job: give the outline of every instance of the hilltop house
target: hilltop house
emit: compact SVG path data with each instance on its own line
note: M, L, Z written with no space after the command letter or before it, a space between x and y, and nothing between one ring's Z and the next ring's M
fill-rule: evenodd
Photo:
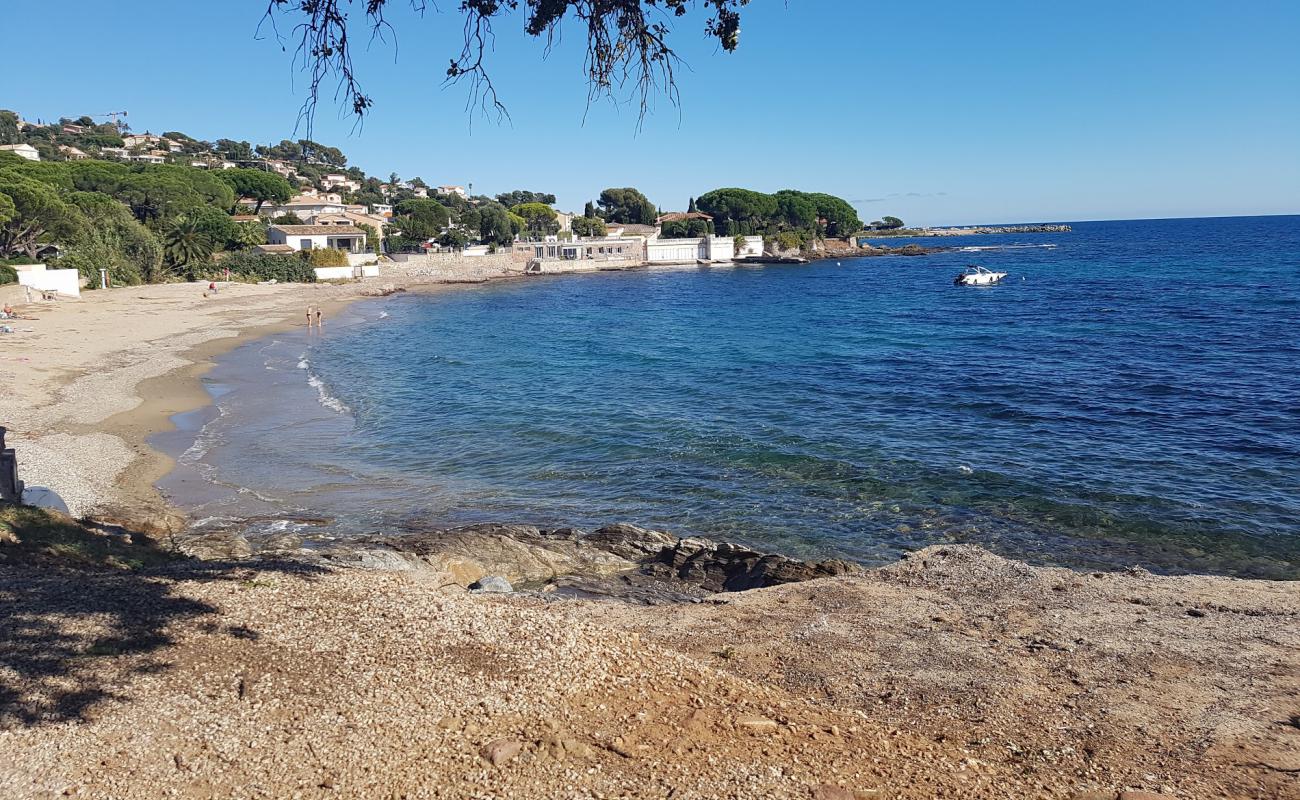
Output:
M339 249L349 253L364 253L366 233L350 224L322 224L320 225L272 225L268 230L268 244L258 248L264 252L295 252L326 248Z
M294 170L290 164L284 161L278 160L267 160L265 163L270 169L283 177L287 178L294 174Z
M463 198L467 198L468 196L465 187L453 185L437 186L435 190L438 194L449 195L457 195Z
M311 189L311 194L304 193L291 198L287 203L279 204L265 204L262 208L261 213L272 218L288 214L292 214L304 220L322 214L340 214L347 210L339 195L334 193L320 194Z
M35 147L25 144L0 145L0 152L10 152L22 158L33 161L41 161L39 153Z
M154 164L164 164L166 160L166 154L159 151L151 151L147 153L134 154L130 156L130 160L138 162Z
M181 144L147 132L143 134L129 134L123 137L124 146L129 149L140 147L149 147L161 149L165 149L170 152L179 152L182 148Z
M359 190L362 185L357 181L349 178L343 174L326 174L321 180L323 185L328 189L335 189L344 188L351 192L355 192Z
M100 147L100 155L107 158L114 158L122 160L129 160L131 154L125 147Z
M67 145L62 145L58 148L67 160L83 160L90 157L85 152L75 147Z

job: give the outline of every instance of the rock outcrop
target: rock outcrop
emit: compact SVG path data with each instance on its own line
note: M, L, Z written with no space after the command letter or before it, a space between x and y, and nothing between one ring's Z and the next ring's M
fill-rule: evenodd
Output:
M698 538L683 538L629 524L610 525L589 533L570 528L546 529L524 525L484 524L412 534L368 537L353 547L319 553L324 560L356 566L389 569L427 568L445 573L449 582L466 587L490 577L499 577L516 587L557 591L585 596L617 597L651 603L694 600L719 592L733 592L862 571L856 564L837 560L809 562L761 552L741 545Z

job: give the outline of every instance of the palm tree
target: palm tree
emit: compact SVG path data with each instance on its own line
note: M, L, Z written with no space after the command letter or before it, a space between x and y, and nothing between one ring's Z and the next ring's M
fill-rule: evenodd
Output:
M168 262L173 266L190 266L205 263L210 259L214 249L214 243L201 229L195 219L181 216L177 218L172 226L163 236L164 253Z

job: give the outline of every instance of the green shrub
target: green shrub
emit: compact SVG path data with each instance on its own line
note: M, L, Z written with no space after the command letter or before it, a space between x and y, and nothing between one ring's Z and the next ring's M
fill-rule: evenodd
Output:
M246 250L231 253L216 263L205 265L201 273L194 275L199 280L223 279L228 268L231 280L247 282L254 282L274 279L281 282L315 282L315 274L307 260L299 256L267 253Z
M12 284L17 282L17 272L13 267L6 264L0 264L0 285Z
M346 254L341 250L333 248L317 248L306 252L311 267L333 267L348 266L349 262Z
M780 250L792 250L801 248L803 241L799 234L793 231L784 231L779 233L771 239Z

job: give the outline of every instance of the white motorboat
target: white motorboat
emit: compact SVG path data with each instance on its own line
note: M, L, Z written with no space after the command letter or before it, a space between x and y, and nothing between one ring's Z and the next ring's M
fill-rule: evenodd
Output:
M963 286L990 285L1000 282L1009 273L992 271L977 265L970 265L964 273L958 275L954 280L954 285Z

